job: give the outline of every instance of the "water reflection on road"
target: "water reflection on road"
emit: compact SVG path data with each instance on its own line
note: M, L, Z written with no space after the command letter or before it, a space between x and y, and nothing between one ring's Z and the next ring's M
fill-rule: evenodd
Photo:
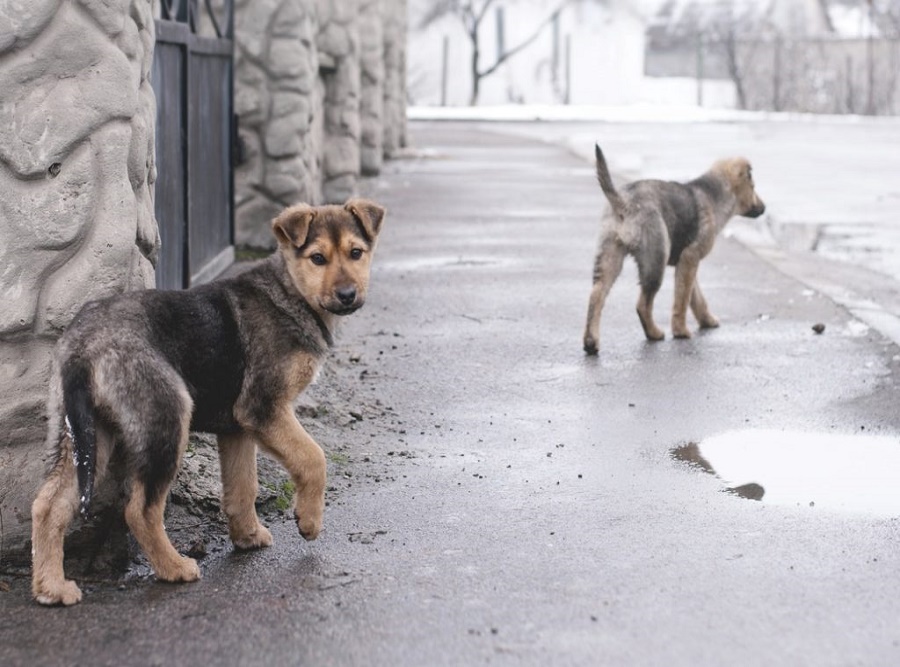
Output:
M671 452L675 458L698 466L722 479L728 490L741 496L773 504L862 513L887 517L900 516L900 437L769 430L743 430L723 433L706 439L699 443L690 443L678 447Z

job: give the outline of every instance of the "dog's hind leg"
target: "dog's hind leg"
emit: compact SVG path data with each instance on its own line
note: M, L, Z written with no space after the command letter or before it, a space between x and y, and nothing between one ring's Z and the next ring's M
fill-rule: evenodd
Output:
M76 513L80 503L77 476L73 456L73 444L68 429L58 436L57 460L32 505L32 589L34 598L41 604L52 605L56 604L71 605L81 601L82 594L75 582L64 578L64 545L65 533ZM113 438L106 426L98 422L96 432L96 456L95 483L99 484L104 476L114 443ZM53 432L59 431L65 417L61 414L51 418Z
M238 549L252 549L271 546L272 538L270 531L260 523L255 507L258 490L256 451L256 443L247 433L218 435L223 493L222 507L228 519L230 539Z
M635 256L638 265L639 273L640 293L636 309L646 337L650 341L664 340L665 334L656 324L653 317L653 306L655 297L661 286L665 269L668 250L664 244L660 243L638 252Z
M709 310L708 305L699 285L695 277L690 303L691 309L701 328L715 328L719 326L719 320Z
M598 353L599 345L599 334L601 314L607 295L622 269L626 251L615 238L607 238L602 242L595 263L592 289L589 302L586 325L583 338L583 344L584 350L587 354L594 355Z
M150 562L156 577L164 581L175 582L191 582L200 578L199 568L194 560L180 555L171 543L165 532L163 520L168 485L164 488L165 493L148 496L146 486L140 481L135 479L132 483L131 493L125 512L127 524Z
M310 437L297 420L290 402L274 409L270 421L259 428L260 444L275 456L290 474L295 485L295 514L300 534L307 540L314 540L321 530L324 510L324 495L326 479L326 459L320 446Z
M199 568L193 559L181 556L174 547L166 534L163 521L167 495L187 445L192 407L192 401L182 381L164 376L157 378L147 378L147 385L131 385L153 387L152 391L144 393L136 391L131 394L133 414L139 414L147 419L146 423L134 424L123 435L132 473L131 491L125 512L126 522L151 564L158 579L173 582L190 582L200 578Z
M76 474L72 456L72 446L68 435L62 435L59 459L38 494L32 506L32 590L34 598L41 604L50 605L60 604L71 605L80 601L83 595L75 582L65 579L63 566L64 556L64 539L66 530L74 517L79 504Z

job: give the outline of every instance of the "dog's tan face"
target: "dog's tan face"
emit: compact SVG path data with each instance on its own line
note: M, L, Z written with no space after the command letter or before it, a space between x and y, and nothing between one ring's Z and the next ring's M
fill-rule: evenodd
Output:
M273 221L273 230L294 284L303 297L314 307L338 315L350 314L362 306L366 298L372 256L385 213L383 208L372 202L361 199L352 199L343 206L329 206L313 207L303 204L288 208Z
M745 217L756 218L763 214L766 206L756 192L752 176L752 167L748 160L741 158L735 158L725 162L725 172L738 203L738 209L737 214Z

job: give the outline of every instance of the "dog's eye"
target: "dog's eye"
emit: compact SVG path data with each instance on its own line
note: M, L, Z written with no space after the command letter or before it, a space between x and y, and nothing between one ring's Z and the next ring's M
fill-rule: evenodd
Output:
M321 266L326 265L327 261L324 255L320 253L316 253L310 256L310 260L317 266Z
M363 254L362 250L358 248L353 248L350 252L350 256L352 260L357 260L361 258Z

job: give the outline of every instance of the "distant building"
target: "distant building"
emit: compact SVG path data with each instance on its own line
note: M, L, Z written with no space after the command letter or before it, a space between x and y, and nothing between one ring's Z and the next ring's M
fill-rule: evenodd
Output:
M492 3L479 28L480 70L484 70L493 65L501 54L514 48L541 27L540 34L529 46L511 58L481 82L478 101L481 105L515 103L560 103L616 105L644 101L648 94L644 86L644 63L646 16L646 3L624 0L500 0ZM437 0L410 0L408 68L408 89L411 104L456 106L469 104L472 90L472 45L458 16L446 15L423 28L421 19ZM556 18L550 18L558 8Z
M827 113L896 113L900 88L900 5L889 0L785 0L499 0L473 0L476 10L488 4L478 29L479 70L483 72L538 32L532 41L479 82L478 104L528 104L625 105L643 102ZM461 18L451 12L434 12L435 8L454 6L440 0L410 0L408 71L408 98L413 105L468 106L473 92L472 43Z

